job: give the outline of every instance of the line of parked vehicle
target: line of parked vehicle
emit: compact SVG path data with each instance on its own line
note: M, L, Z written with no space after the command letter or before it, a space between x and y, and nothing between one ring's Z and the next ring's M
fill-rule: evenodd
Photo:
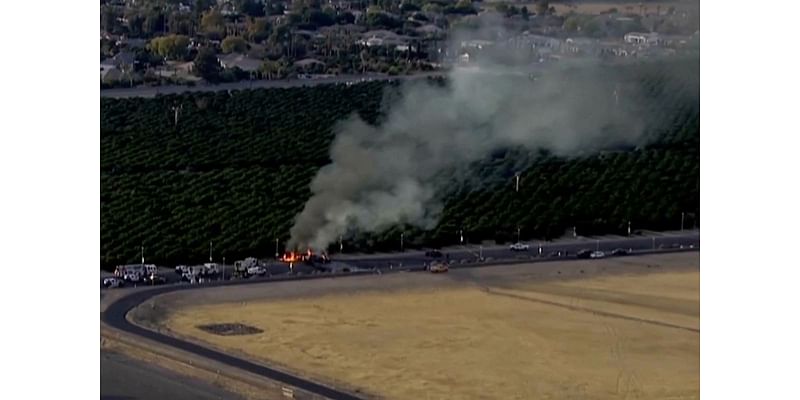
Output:
M243 260L237 261L232 265L223 265L216 263L205 263L201 265L180 265L175 267L175 273L178 281L193 284L202 283L207 281L223 279L245 279L255 276L272 275L268 264L252 256ZM107 288L116 288L125 286L156 285L168 283L171 279L160 273L157 266L153 264L128 264L115 267L114 276L103 278L103 286Z

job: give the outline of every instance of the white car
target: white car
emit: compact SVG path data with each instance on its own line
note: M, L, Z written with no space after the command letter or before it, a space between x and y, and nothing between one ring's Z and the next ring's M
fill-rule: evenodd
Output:
M105 278L103 281L103 285L108 288L117 288L123 286L123 282L119 279L115 277L108 277L110 278Z
M528 244L526 244L518 242L513 244L508 247L512 251L528 251L530 247Z
M262 266L252 266L247 269L247 273L250 275L263 275L267 273L267 270Z
M595 251L590 254L590 258L596 259L605 257L605 253L601 251Z
M123 275L123 279L130 282L137 283L141 280L141 278L139 274L135 272L127 272Z

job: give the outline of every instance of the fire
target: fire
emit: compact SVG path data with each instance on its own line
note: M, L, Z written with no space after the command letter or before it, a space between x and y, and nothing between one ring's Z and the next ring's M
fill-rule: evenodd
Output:
M284 254L280 259L281 261L289 263L312 261L318 258L324 261L328 261L328 256L324 253L319 256L315 256L315 255L310 248L304 253L291 251Z

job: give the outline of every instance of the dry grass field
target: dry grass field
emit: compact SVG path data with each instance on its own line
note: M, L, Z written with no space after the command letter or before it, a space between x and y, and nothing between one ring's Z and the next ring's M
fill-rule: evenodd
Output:
M366 278L339 291L302 293L301 283L280 287L275 290L289 295L268 295L259 299L250 295L246 302L190 305L185 299L166 316L165 325L176 334L286 368L312 378L391 399L699 399L699 254L684 254L629 258L622 261L578 262L456 270L444 275L410 274ZM241 323L262 329L264 333L244 336L219 336L197 328L200 324ZM619 274L604 272L616 269L626 272Z

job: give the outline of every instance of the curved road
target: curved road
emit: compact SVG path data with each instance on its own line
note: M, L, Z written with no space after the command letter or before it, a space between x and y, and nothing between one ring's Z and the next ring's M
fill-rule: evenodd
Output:
M140 304L152 297L169 292L181 290L190 290L212 286L222 286L261 283L273 281L336 278L332 275L309 275L305 276L278 276L269 278L235 281L223 281L202 285L169 285L131 293L122 297L111 304L101 314L101 320L112 327L136 335L262 376L326 398L347 400L360 398L352 394L342 391L293 375L166 335L130 323L126 318L127 313ZM543 244L541 253L546 256L548 251L567 251L572 255L568 257L527 257L523 259L501 259L508 254L519 255L510 251L504 246L495 246L481 250L483 257L499 258L492 264L523 262L542 262L574 259L577 251L584 248L606 250L617 248L633 249L635 253L665 252L678 251L682 248L691 248L699 250L700 235L698 230L689 233L660 236L628 238ZM378 267L389 263L403 266L392 271L406 271L421 270L426 259L423 252L408 252L384 256L356 257L346 262L366 267ZM475 256L475 250L465 248L448 251L451 261L465 260ZM483 264L469 262L462 266L454 265L453 268L482 266ZM529 253L538 255L538 245L533 244ZM345 276L361 275L364 273L350 273ZM664 244L664 250L657 249Z

